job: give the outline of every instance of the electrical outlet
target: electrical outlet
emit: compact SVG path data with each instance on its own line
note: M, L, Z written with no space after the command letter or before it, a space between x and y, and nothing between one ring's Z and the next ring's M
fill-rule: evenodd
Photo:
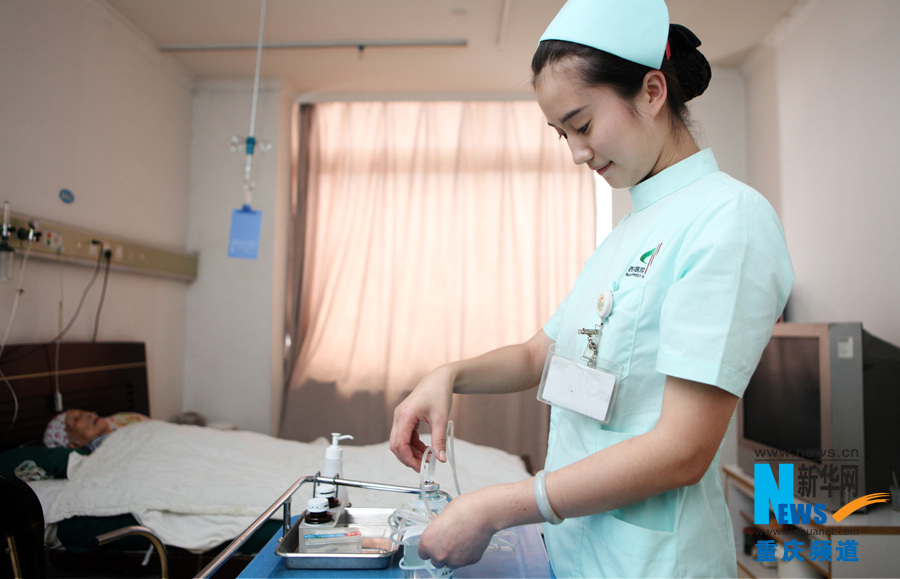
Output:
M64 247L64 237L62 233L58 231L48 230L42 231L41 243L43 246L56 251L61 251Z

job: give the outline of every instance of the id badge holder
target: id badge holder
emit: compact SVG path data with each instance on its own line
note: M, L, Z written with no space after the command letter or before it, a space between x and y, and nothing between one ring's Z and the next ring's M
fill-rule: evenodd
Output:
M582 352L553 344L548 351L537 396L539 401L587 416L603 424L609 422L617 388L623 373L623 366L612 361L596 358L592 367L580 362Z

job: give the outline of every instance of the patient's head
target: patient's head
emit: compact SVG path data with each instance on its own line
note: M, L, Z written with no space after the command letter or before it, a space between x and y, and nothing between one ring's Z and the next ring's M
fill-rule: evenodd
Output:
M44 445L48 447L58 447L83 448L87 446L89 450L94 450L88 445L93 441L125 426L151 419L147 416L133 411L117 412L107 417L100 417L94 412L77 409L71 409L58 414L48 422L43 439Z
M67 446L70 448L81 448L87 445L91 441L98 437L111 432L109 421L93 412L76 409L70 409L65 414L65 430L68 437L68 442Z

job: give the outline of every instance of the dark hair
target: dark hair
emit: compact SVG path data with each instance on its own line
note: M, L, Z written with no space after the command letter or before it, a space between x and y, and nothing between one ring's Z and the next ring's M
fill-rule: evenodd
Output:
M640 92L646 74L651 68L588 46L560 40L541 41L532 59L533 82L547 65L572 59L573 68L585 86L608 85L626 101L630 101ZM711 76L710 66L706 58L697 49L701 44L698 38L682 25L670 24L668 53L659 69L666 76L668 95L666 100L670 110L684 123L688 124L687 102L703 93L708 86Z

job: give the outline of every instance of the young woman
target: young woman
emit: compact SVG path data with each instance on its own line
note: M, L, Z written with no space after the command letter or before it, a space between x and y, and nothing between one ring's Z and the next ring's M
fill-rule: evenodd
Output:
M546 466L534 479L484 489L455 498L422 534L418 553L435 565L462 566L479 560L493 533L510 526L544 521L544 535L556 576L735 576L734 544L718 471L718 452L730 419L787 300L794 276L779 220L762 195L718 170L712 151L699 149L686 124L686 102L704 91L710 79L709 65L697 49L700 43L688 29L670 24L664 0L569 0L545 32L532 62L534 91L549 124L569 145L575 162L597 172L614 188L629 189L633 209L588 260L572 291L541 331L528 341L438 368L427 376L395 411L390 447L402 462L416 469L424 448L416 432L420 420L432 425L434 447L440 458L453 393L505 392L529 389L539 382L548 355L587 377L585 390L615 382L612 406L589 412L598 403L586 394L565 408L553 404Z

